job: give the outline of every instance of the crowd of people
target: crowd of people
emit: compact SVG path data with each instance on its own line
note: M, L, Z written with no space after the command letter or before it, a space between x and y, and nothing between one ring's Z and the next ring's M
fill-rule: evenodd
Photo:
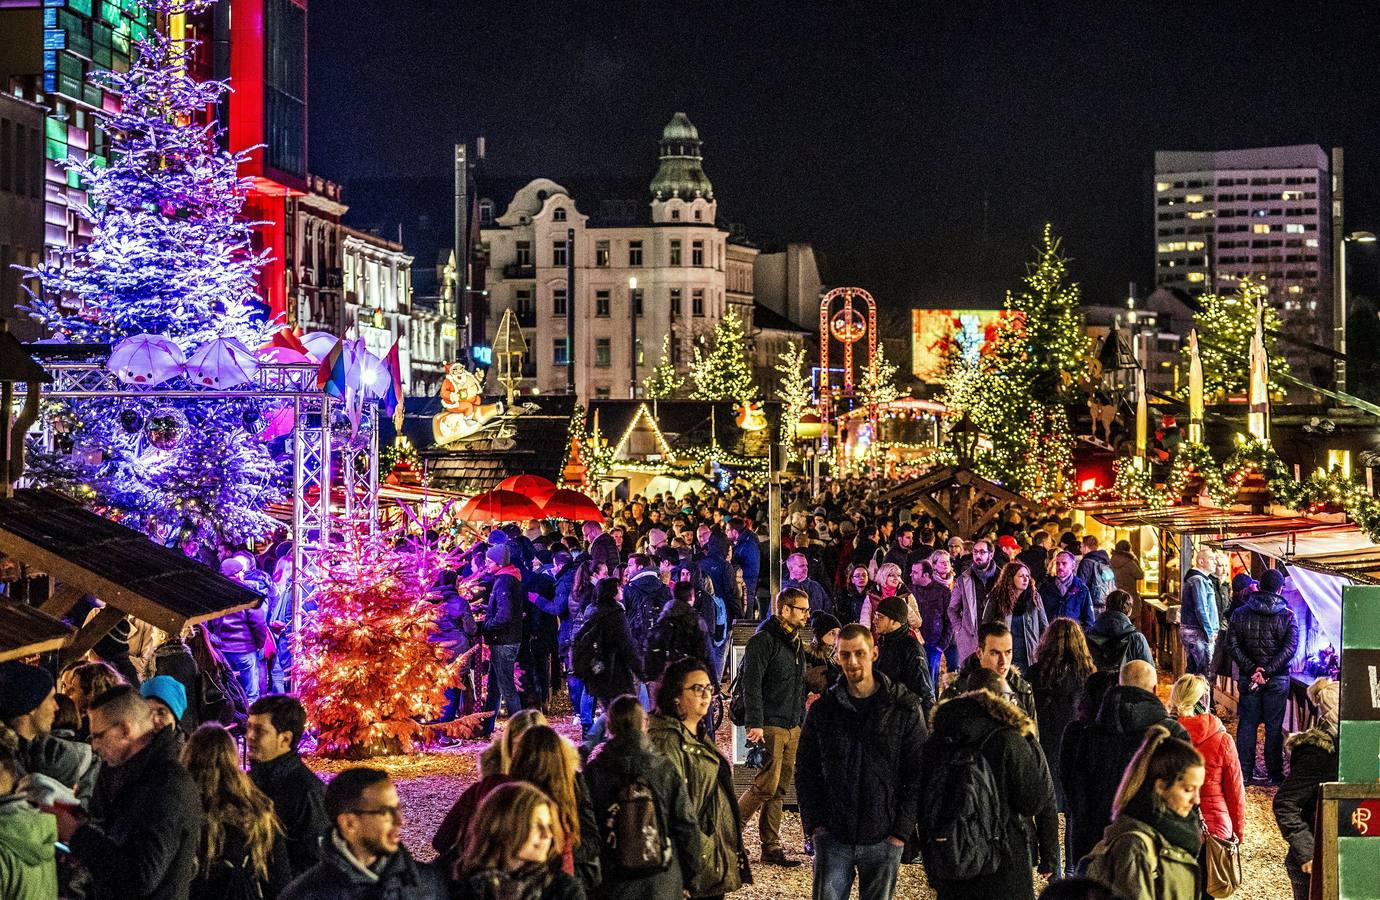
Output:
M840 480L815 497L801 484L782 492L782 589L772 594L766 548L767 496L746 487L678 499L665 495L606 504L604 522L507 525L474 541L435 585L436 642L465 664L435 722L473 716L494 740L481 759L481 779L460 794L433 837L436 863L418 863L400 842L404 813L387 771L351 767L323 785L296 753L308 725L301 704L281 691L289 623L274 585L282 554L237 552L220 561L222 573L261 590L263 606L145 646L128 630L61 675L18 662L0 668L0 836L0 887L17 884L13 897L360 897L722 897L752 882L753 865L794 868L811 856L815 897L892 897L902 863L921 863L940 898L1034 897L1037 871L1051 878L1050 895L1181 900L1203 896L1208 855L1243 838L1245 784L1255 777L1257 726L1265 726L1264 781L1281 785L1274 804L1297 897L1307 896L1316 784L1336 774L1336 684L1320 679L1310 692L1318 724L1292 740L1286 781L1282 699L1299 634L1275 571L1226 582L1217 553L1200 551L1183 583L1183 625L1189 670L1160 701L1152 642L1143 631L1139 562L1124 541L1109 552L1067 520L1004 518L976 541L943 533L930 519L876 503L871 485ZM745 732L756 774L740 793L714 731L720 705ZM1213 710L1210 679L1233 663L1240 676L1241 725L1233 742ZM548 719L563 687L580 730L578 744L563 738ZM730 686L726 673L734 622L756 621ZM782 809L793 792L806 843L788 848L781 835ZM742 830L756 816L761 852L750 861ZM249 767L242 771L234 736L242 736Z

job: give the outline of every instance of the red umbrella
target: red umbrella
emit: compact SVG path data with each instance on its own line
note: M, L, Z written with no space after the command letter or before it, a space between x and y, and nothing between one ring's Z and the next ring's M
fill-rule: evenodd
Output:
M586 495L572 489L561 489L556 491L543 503L543 513L545 517L584 521L588 520L602 522L604 517L598 506Z
M542 510L534 501L513 491L496 489L472 497L459 507L456 514L461 520L472 522L514 522L543 517Z
M540 476L528 474L521 474L508 477L499 483L496 489L516 492L533 500L539 505L543 504L558 488L553 482Z

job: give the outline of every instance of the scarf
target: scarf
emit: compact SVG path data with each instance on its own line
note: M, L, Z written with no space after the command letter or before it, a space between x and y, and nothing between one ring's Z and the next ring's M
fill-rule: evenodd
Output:
M1056 576L1055 580L1059 588L1060 596L1067 596L1075 575L1070 574L1067 578L1063 578Z
M1127 805L1123 812L1153 828L1167 841L1196 858L1200 853L1202 844L1202 820L1197 806L1186 816L1180 816L1169 810L1150 785L1145 785Z
M985 569L980 569L975 565L971 566L969 570L976 578L980 579L982 587L985 589L989 587L992 580L996 574L996 567L995 560L992 560Z

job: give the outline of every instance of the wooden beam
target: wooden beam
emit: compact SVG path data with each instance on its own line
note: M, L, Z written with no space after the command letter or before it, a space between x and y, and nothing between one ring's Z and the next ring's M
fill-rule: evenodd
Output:
M99 610L95 616L79 629L73 639L60 653L60 666L64 666L82 657L89 651L125 617L125 612L108 605Z
M59 618L71 608L73 604L87 594L81 588L71 584L63 583L38 607L40 611L55 618Z

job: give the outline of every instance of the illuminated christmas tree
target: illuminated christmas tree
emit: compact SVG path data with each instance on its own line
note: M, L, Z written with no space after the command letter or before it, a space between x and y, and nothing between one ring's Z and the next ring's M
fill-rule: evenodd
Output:
M28 312L61 341L115 344L134 334L167 336L187 354L213 338L230 337L254 348L266 333L255 281L265 257L252 249L252 225L241 216L248 184L237 175L244 157L218 148L218 126L197 124L229 88L223 83L194 81L186 72L193 46L154 31L138 43L128 72L100 72L92 76L120 98L118 108L94 114L110 141L110 164L79 156L66 162L88 192L88 205L76 211L91 224L91 242L66 251L60 260L28 271L34 281ZM276 483L281 470L253 432L262 411L243 400L96 400L67 401L49 410L50 429L57 435L58 452L32 451L31 473L39 483L66 488L121 521L166 540L239 543L263 536L276 525L263 509L282 497ZM207 3L144 0L154 18L204 8Z
M801 417L811 405L812 385L806 365L807 357L803 342L791 342L779 356L775 369L779 376L777 398L782 404L781 432L785 441L787 461L793 462L800 458L795 440L795 431Z
M888 404L895 400L900 393L895 380L899 368L886 358L884 342L878 340L874 366L863 366L858 389L858 402L861 407L874 408Z
M675 396L684 383L684 378L670 360L670 334L663 336L661 360L653 369L644 383L643 392L648 399L667 399Z
M1282 325L1278 312L1267 302L1268 287L1248 276L1240 280L1237 293L1230 295L1204 294L1197 298L1201 309L1193 315L1198 334L1204 378L1204 393L1209 402L1220 402L1234 395L1246 394L1249 380L1249 348L1256 324L1257 310L1264 307L1264 343L1270 359L1269 368L1271 394L1285 394L1284 381L1276 376L1289 373L1288 363L1277 351L1277 339L1271 332L1278 332ZM1182 383L1187 384L1188 356L1185 348L1182 365L1185 373Z
M695 399L737 401L758 399L759 393L747 356L748 343L743 321L735 312L726 313L716 326L707 351L695 345L689 368L689 378L694 387L690 395Z

